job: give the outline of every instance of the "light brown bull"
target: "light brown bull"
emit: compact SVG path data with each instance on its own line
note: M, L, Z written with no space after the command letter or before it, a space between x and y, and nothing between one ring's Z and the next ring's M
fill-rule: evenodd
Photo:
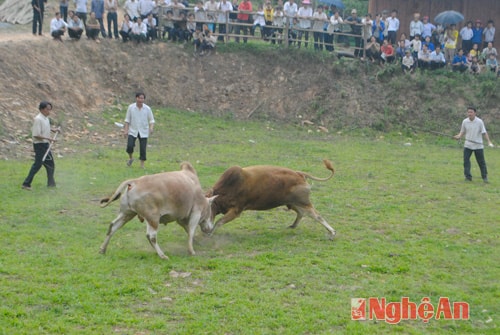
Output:
M157 243L157 233L160 223L166 224L170 222L176 221L184 228L188 235L188 252L194 256L193 241L196 228L200 224L202 232L209 233L213 230L211 210L210 204L213 198L206 198L202 190L195 170L190 163L184 162L181 166L181 171L176 171L144 176L136 179L132 179L122 182L113 195L109 198L101 199L101 207L104 207L121 197L119 214L111 223L105 240L100 249L101 254L105 253L109 242L114 233L137 215L140 221L147 220L147 239L161 258L168 259Z

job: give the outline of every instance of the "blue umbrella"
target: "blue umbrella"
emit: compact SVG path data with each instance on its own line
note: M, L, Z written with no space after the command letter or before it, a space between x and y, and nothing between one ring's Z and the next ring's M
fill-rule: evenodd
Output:
M329 6L334 6L338 8L339 9L345 9L345 5L343 4L342 0L319 0L319 3L325 4Z
M444 25L451 24L456 24L463 21L464 20L464 16L460 13L456 11L450 10L449 11L445 11L440 13L434 18L434 22L435 22L444 26Z

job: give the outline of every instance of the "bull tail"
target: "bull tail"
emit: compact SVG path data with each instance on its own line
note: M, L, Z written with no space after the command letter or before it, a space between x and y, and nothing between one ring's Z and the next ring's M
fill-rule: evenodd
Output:
M104 198L100 200L100 207L103 208L107 206L111 203L120 198L122 193L123 192L125 187L129 185L132 180L126 180L120 184L114 193L111 197Z
M331 171L331 173L328 177L322 178L316 177L309 174L302 172L298 172L300 173L306 178L317 181L326 181L332 178L334 174L335 171L331 162L330 160L324 159L323 161L326 168L327 169Z

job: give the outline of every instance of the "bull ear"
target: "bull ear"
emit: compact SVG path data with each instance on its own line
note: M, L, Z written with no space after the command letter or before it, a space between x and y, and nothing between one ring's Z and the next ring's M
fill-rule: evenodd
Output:
M206 193L205 196L208 198L212 196L213 194L213 189L209 189Z
M214 195L216 196L208 197L209 206L210 205L211 205L214 200L214 199L218 197L218 195Z

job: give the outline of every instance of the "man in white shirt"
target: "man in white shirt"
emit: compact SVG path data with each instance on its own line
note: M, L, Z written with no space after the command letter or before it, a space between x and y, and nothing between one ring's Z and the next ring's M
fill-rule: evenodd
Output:
M138 44L142 41L143 42L147 42L147 26L143 21L141 17L140 16L136 18L136 22L133 23L130 33L130 38Z
M290 0L286 2L285 3L283 8L284 16L289 27L292 22L293 18L297 15L298 9L298 7L294 0Z
M144 168L144 163L146 160L146 151L148 138L153 132L155 122L151 108L148 105L144 104L145 98L145 93L140 92L136 94L136 102L130 105L129 106L126 114L124 130L124 135L127 139L127 146L126 151L129 155L129 159L127 162L127 166L131 166L134 160L133 156L136 139L139 138L140 150L140 160L141 168Z
M50 31L51 35L54 39L55 40L62 42L62 37L66 31L67 25L61 17L60 13L56 11L55 16L56 17L52 19L50 25Z
M430 67L432 70L440 68L442 68L446 65L446 61L444 55L445 54L441 51L441 47L439 44L435 46L435 51L431 52L430 59Z
M86 26L87 16L87 0L74 0L74 1L76 8L76 13L83 22L84 24L84 26Z
M74 14L68 23L68 31L69 37L73 39L78 40L80 39L84 29L83 21L79 18L77 14Z
M46 169L48 182L47 187L55 187L56 185L54 178L55 166L53 156L50 150L50 144L56 140L50 137L51 131L55 132L59 132L59 128L51 129L49 117L52 110L52 105L50 102L42 101L39 105L39 112L34 121L32 128L33 147L35 154L35 160L28 174L21 187L26 190L31 190L31 184L36 174L43 165Z
M397 15L397 10L393 9L395 10L392 10L391 15L387 20L387 37L390 43L394 45L396 43L397 37L397 31L398 33L400 23L398 18L396 17Z
M140 15L143 20L145 20L149 14L151 14L156 5L154 1L150 0L139 0L138 9Z
M458 140L465 135L465 139L463 157L464 175L466 181L472 181L470 158L473 152L480 169L482 178L485 183L488 183L487 174L487 168L484 156L483 136L487 140L490 147L494 147L489 137L482 120L476 116L476 109L473 107L468 107L467 112L468 117L463 120L460 132L453 137Z
M420 20L420 13L416 13L414 14L414 18L410 23L410 41L413 40L416 35L420 35L422 38L422 35L424 30L424 26L422 22Z
M226 34L227 30L227 13L233 11L233 7L230 1L224 0L223 0L219 3L218 12L218 17L217 21L219 24L219 33L218 40L220 41L224 41L224 35Z
M299 22L299 26L300 30L298 32L298 40L297 44L300 49L302 36L304 36L305 44L306 49L308 47L309 33L308 29L311 29L311 20L313 15L313 11L312 9L310 0L302 0L302 6L298 9L297 16Z

